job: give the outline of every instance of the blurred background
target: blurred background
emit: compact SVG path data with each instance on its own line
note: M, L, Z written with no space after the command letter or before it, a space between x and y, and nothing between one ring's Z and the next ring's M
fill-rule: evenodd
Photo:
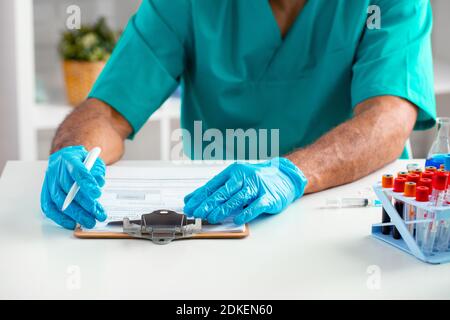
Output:
M81 20L83 24L95 24L100 17L105 17L108 28L114 31L122 30L130 17L137 9L142 0L0 0L0 173L7 160L26 160L47 159L52 137L58 125L73 108L70 103L70 95L76 98L77 90L81 90L70 72L85 70L75 65L69 72L70 66L63 62L63 58L70 58L59 54L58 49L61 45L62 32L66 31L67 8L72 5L77 5L81 10ZM132 143L128 140L125 158L138 160L145 159L168 159L171 146L170 133L179 126L179 94L178 89L145 126ZM435 61L435 89L439 116L450 116L450 43L448 35L450 31L450 0L431 0L434 10L434 25L433 42ZM415 158L425 158L434 137L434 130L413 132L411 139L413 153ZM92 78L97 67L91 60L83 76ZM97 58L87 57L87 60Z

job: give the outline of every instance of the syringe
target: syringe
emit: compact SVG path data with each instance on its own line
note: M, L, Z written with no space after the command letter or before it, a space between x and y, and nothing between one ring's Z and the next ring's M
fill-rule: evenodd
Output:
M364 198L356 198L358 197L352 198L343 198L338 197L334 198L330 198L326 199L325 208L351 208L374 207L378 207L382 206L380 201L376 199Z

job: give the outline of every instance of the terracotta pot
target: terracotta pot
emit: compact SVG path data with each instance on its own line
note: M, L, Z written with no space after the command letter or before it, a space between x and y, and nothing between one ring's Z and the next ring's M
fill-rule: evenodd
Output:
M88 62L71 60L63 61L63 67L67 98L70 105L77 106L86 99L93 85L106 63L105 61L95 62Z

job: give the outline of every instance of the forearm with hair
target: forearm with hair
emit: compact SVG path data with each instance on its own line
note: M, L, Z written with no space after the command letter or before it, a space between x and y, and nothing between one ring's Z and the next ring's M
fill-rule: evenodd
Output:
M89 99L76 108L63 122L58 128L52 144L51 153L55 152L64 147L78 145L82 145L88 150L97 146L102 148L102 159L108 164L114 163L120 159L124 152L124 140L132 131L131 127L127 121L117 112L105 103L95 99Z
M398 158L401 154L405 144L414 126L417 116L417 108L409 102L400 98L389 96L384 96L367 100L356 107L354 117L348 121L338 126L320 138L313 144L305 148L297 150L286 156L302 170L309 182L305 192L310 193L351 182L365 176Z

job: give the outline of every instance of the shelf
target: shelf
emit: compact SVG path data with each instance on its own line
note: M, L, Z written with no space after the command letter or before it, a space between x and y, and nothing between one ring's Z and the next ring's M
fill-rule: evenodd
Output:
M437 60L435 62L435 91L436 95L449 94L450 94L450 63L445 63L441 61Z
M60 104L36 104L33 109L33 122L35 130L49 130L56 129L59 124L72 112L74 108L68 105ZM151 116L150 121L158 121L166 119L178 119L180 115L180 97L171 97Z

